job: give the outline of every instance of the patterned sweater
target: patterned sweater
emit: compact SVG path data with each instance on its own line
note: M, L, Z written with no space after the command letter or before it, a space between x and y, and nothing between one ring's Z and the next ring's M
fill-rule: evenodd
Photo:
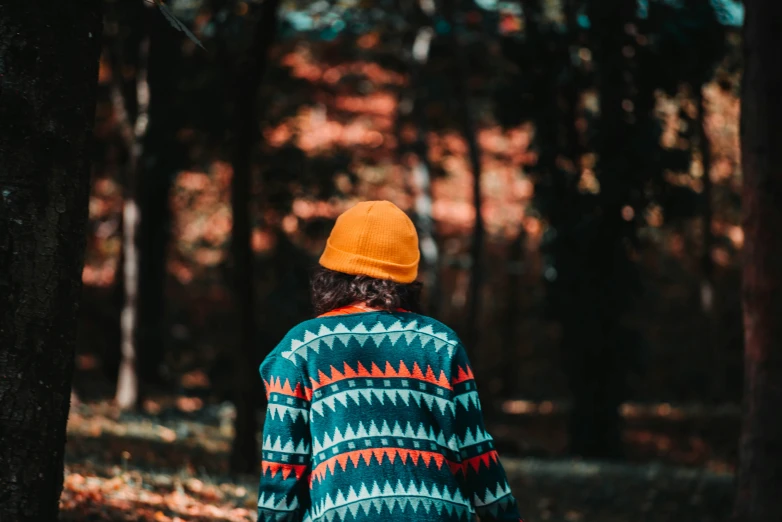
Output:
M262 466L258 505L259 521L312 521L341 522L403 520L409 522L470 521L476 513L481 521L522 521L490 435L486 431L473 375L464 349L454 332L432 318L410 313L367 312L346 314L338 312L302 323L290 331L259 367L269 401L263 432Z

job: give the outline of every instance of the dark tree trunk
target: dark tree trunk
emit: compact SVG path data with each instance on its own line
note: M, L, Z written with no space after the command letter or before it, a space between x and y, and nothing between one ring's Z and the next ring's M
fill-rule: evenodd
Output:
M462 133L468 145L468 153L473 179L472 195L475 217L470 249L470 274L466 315L466 347L473 359L473 367L480 372L481 366L477 359L477 345L479 341L480 317L482 313L481 304L481 293L483 285L483 252L485 228L482 212L483 204L481 185L482 176L481 153L477 139L478 130L473 113L468 85L469 71L466 54L456 33L454 25L456 18L458 2L454 0L447 0L444 4L444 16L451 26L449 33L449 43L453 54L455 71L455 90L459 122L462 128Z
M230 460L231 469L235 472L253 472L257 470L258 452L256 438L257 427L256 410L258 403L253 383L257 380L257 368L259 363L254 292L253 255L251 247L251 227L250 204L252 192L252 173L253 157L259 137L258 102L259 89L268 64L269 52L276 36L278 0L266 0L260 9L251 47L236 69L237 75L235 117L235 134L236 146L233 159L232 204L233 220L231 249L233 265L234 298L239 315L240 338L235 357L237 384L235 399L237 413L234 440Z
M78 303L80 298L90 178L89 146L93 124L102 29L101 1L69 2L51 1L0 2L0 347L0 520L17 522L57 520L59 495L62 489L65 434L71 390Z
M578 269L578 273L569 274L570 291L562 313L563 338L562 343L566 372L573 399L573 405L569 427L569 449L571 453L590 458L618 458L622 456L621 419L618 408L623 399L625 371L622 363L629 337L622 324L630 284L626 278L631 271L626 242L631 236L631 224L622 217L622 207L630 204L633 181L630 177L633 167L630 115L623 105L628 94L623 47L629 44L625 27L634 17L633 5L623 0L602 1L589 3L600 110L596 148L599 159L597 167L600 189L597 199L597 208L582 217L582 233L572 229L570 241L577 245L577 266L571 263L570 270Z
M743 224L745 233L743 275L743 314L745 334L745 397L743 430L740 445L740 463L738 477L738 493L734 515L736 522L776 522L782 520L782 433L782 277L782 150L782 69L778 66L779 36L782 31L782 3L775 0L759 0L746 3L744 42L745 66L742 92L741 134L743 181Z
M418 1L412 0L399 2L399 7L409 21L421 18L412 40L409 55L409 85L407 93L399 103L399 120L412 115L416 130L416 135L411 148L415 158L411 168L410 185L414 200L413 220L418 231L421 254L421 278L425 286L426 299L424 309L429 315L438 316L440 296L439 273L440 255L436 239L435 224L432 215L433 200L431 188L431 164L429 160L428 133L427 117L424 109L428 98L424 74L435 32L432 26L432 18L434 14L434 3L428 0ZM401 143L397 146L402 151Z
M467 320L469 324L467 337L469 349L476 359L479 340L480 319L482 314L481 295L483 284L483 251L485 232L481 183L482 177L482 171L479 148L476 135L477 131L469 102L469 96L466 83L467 79L465 71L457 81L460 85L463 128L463 132L467 140L471 167L473 175L472 197L475 214L470 250L471 269L468 293ZM477 359L473 363L480 370L480 364Z
M521 226L518 235L511 241L508 250L506 287L506 312L504 320L503 355L499 372L500 376L501 391L502 399L513 398L517 392L518 368L520 363L519 344L519 325L521 298L520 300L522 278L524 271L524 251L526 235L524 230Z
M696 122L697 143L701 158L703 172L702 175L703 187L702 191L703 207L701 215L703 229L702 234L703 248L701 256L701 309L703 316L703 328L701 340L711 357L710 365L712 369L712 381L710 393L712 400L718 402L724 400L726 371L725 360L720 354L722 347L719 340L715 338L715 308L716 290L714 276L714 263L711 255L715 240L712 230L713 208L713 193L710 175L711 167L711 147L705 124L707 104L703 94L704 85L695 85L695 99L698 110Z
M578 37L573 1L566 4L566 20L571 34L565 37L541 25L544 4L538 0L522 0L527 22L531 59L528 74L534 77L533 97L536 109L536 142L539 158L536 167L541 204L551 225L557 231L556 240L547 246L555 261L545 275L550 285L549 298L552 310L562 326L561 347L564 367L573 400L568 429L570 454L593 458L618 458L621 454L620 418L618 408L622 396L621 383L624 376L618 363L621 346L621 306L617 306L617 286L621 285L622 264L627 261L622 245L624 231L620 211L627 194L626 184L622 177L627 170L627 128L621 104L624 96L624 65L621 53L624 40L624 25L630 17L621 0L590 3L601 113L597 149L599 155L600 195L583 195L576 186L580 175L581 138L576 127L580 78L570 59L569 46L576 44Z
M143 399L150 385L160 384L164 379L165 343L165 288L167 277L167 260L171 226L170 191L174 178L184 162L184 148L178 139L178 126L183 120L179 102L176 65L181 60L179 34L171 28L166 20L157 9L146 9L146 23L150 37L148 71L149 99L149 124L141 143L144 153L139 161L137 186L139 214L138 235L138 299L136 331L137 360L136 364L140 385L139 401Z
M701 261L702 278L702 293L701 297L702 309L706 314L710 314L713 307L714 280L713 282L714 266L712 258L712 249L714 245L714 235L711 228L712 222L712 184L710 176L711 166L711 145L705 128L706 108L706 101L703 94L704 86L696 86L695 99L698 110L696 123L697 127L697 143L701 157L703 173L702 172L703 188L702 195L704 201L702 214L703 226L703 249Z
M572 164L574 174L579 175L581 170L581 157L583 153L582 136L577 125L577 120L580 116L580 102L581 90L584 83L584 72L572 64L571 52L581 44L580 29L577 20L576 0L565 0L565 21L568 33L566 52L566 58L568 66L567 82L563 90L562 97L565 108L561 113L562 117L560 121L566 157Z

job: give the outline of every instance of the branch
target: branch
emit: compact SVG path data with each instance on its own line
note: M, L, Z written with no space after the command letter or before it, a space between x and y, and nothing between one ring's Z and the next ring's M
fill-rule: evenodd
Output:
M189 30L185 24L175 17L172 11L164 4L162 0L153 0L169 23L172 27L179 31L184 33L188 38L204 50L206 50L200 40Z

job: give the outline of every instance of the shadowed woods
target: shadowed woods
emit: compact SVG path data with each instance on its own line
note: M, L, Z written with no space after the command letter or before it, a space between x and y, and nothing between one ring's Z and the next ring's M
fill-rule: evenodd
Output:
M312 2L213 0L154 2L91 2L50 19L21 9L0 12L0 112L1 191L0 286L3 290L0 400L5 469L0 475L0 520L41 520L56 511L62 459L66 461L60 517L65 520L253 520L265 405L257 366L291 326L312 316L308 281L336 216L363 199L389 199L412 216L421 239L424 310L455 328L466 342L488 423L526 517L532 520L609 522L615 520L775 520L778 429L772 415L779 403L770 377L776 375L775 283L782 256L773 232L778 226L776 127L773 27L763 23L778 14L771 0L750 7L734 1L589 0ZM66 444L49 459L33 459L41 481L21 473L24 456ZM17 485L19 479L46 502L32 503ZM78 49L91 66L65 68ZM59 47L72 30L82 38L69 49ZM734 474L741 489L734 512Z

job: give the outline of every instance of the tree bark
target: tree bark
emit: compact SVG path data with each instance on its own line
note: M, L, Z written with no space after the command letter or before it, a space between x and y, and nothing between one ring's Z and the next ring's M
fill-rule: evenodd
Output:
M617 458L621 456L621 426L618 408L622 398L623 369L619 363L623 340L622 307L617 296L627 258L622 243L627 236L620 210L628 202L629 129L621 103L627 94L622 50L626 37L623 28L632 18L632 4L619 0L589 3L598 92L601 112L596 147L599 157L600 192L596 195L581 193L577 186L581 173L580 160L581 151L580 136L575 125L578 109L580 77L571 62L569 47L579 44L574 2L567 2L565 12L569 35L561 35L542 24L544 4L539 0L520 0L527 22L527 60L520 64L533 82L532 94L535 107L536 146L539 154L536 170L539 202L551 227L556 231L556 238L545 246L554 263L546 271L549 306L562 328L561 348L564 368L573 401L568 427L569 453L590 458Z
M234 298L239 314L240 344L236 348L235 360L237 380L235 437L232 448L230 460L231 469L235 472L253 472L257 470L258 451L256 437L257 428L256 409L258 402L253 384L257 378L258 356L257 327L255 319L254 278L253 268L254 258L251 246L251 227L250 204L252 192L252 172L253 156L259 135L258 106L257 102L260 85L268 65L269 51L275 39L279 0L266 0L260 9L251 47L237 69L235 118L236 146L234 153L231 203L233 216L231 248L233 267Z
M120 408L124 410L135 407L139 399L139 390L137 366L136 326L138 315L138 252L137 237L139 218L138 196L137 192L138 164L143 152L143 139L146 133L148 118L149 87L147 80L147 59L149 51L149 37L145 36L141 41L138 62L136 66L136 101L137 113L132 123L128 113L121 87L121 78L117 77L113 79L112 100L119 122L120 132L128 152L128 160L124 168L124 173L122 250L123 304L120 318L121 332L121 355L115 400ZM121 64L117 62L117 69L113 73L119 76L118 71Z
M633 128L628 122L630 115L624 101L629 98L623 49L629 43L625 25L632 21L634 14L633 5L622 0L589 2L589 16L592 26L593 52L597 69L597 84L600 112L596 149L599 159L597 168L600 185L596 208L581 217L578 225L570 230L569 242L574 245L577 264L570 263L568 276L569 292L562 304L562 346L566 372L573 399L569 430L569 452L588 458L614 459L622 457L621 419L618 409L623 399L626 375L622 354L628 349L628 331L621 325L626 309L630 283L626 278L631 269L625 242L632 236L632 225L622 217L623 206L631 204L631 195L635 181L629 176L634 168L631 145Z
M744 234L743 293L743 317L745 333L745 394L743 428L740 444L740 461L734 519L738 522L776 522L782 520L782 503L778 497L782 488L782 355L782 238L782 149L779 145L782 141L782 70L778 65L779 35L782 30L782 4L774 0L758 0L746 3L744 42L745 69L742 90L741 135L743 182L742 201Z
M697 128L697 143L701 158L703 187L702 196L704 201L702 214L703 228L703 250L701 260L702 279L701 298L702 311L707 315L711 315L713 309L714 293L714 264L712 258L712 250L714 243L714 235L711 228L713 214L712 209L712 184L710 176L711 166L711 146L705 125L707 104L703 91L706 85L696 85L695 101L698 109L696 124Z
M522 278L524 273L524 255L526 235L524 230L521 226L517 235L509 244L507 262L506 275L507 292L505 300L506 304L506 311L504 320L503 351L500 373L501 399L515 398L517 391L519 359L519 323L521 299L520 300Z
M418 231L421 254L421 273L426 295L425 312L433 316L438 316L440 298L439 271L440 255L436 237L434 220L432 216L433 200L431 186L431 169L427 133L427 120L424 108L427 97L424 81L424 72L429 56L435 32L432 26L432 19L435 13L434 1L428 0L417 1L419 14L415 8L415 0L408 2L398 2L399 8L408 20L421 19L415 32L410 52L409 69L409 94L399 102L399 117L413 115L417 134L411 149L415 156L415 162L411 168L410 184L414 198L413 220Z
M63 476L63 457L73 369L78 305L80 299L90 179L89 149L96 97L98 61L102 35L101 1L89 0L78 3L42 0L22 2L0 1L0 347L0 510L0 520L18 522L56 520Z
M707 102L704 96L705 85L695 85L695 100L698 110L696 122L696 139L701 158L703 187L702 191L703 207L701 215L703 229L702 234L703 248L701 256L701 285L700 289L701 309L703 316L703 329L701 340L711 356L711 362L712 374L710 395L713 401L719 402L725 399L725 384L726 370L724 358L720 354L722 347L719 340L715 338L715 312L716 288L714 274L715 265L712 258L712 251L715 241L715 237L712 231L713 209L713 197L712 182L710 177L711 165L711 146L706 129Z
M176 70L176 66L181 60L180 34L173 30L157 8L146 9L146 25L150 40L148 71L149 99L148 118L149 124L141 143L144 153L139 161L137 187L139 213L138 236L138 298L136 332L137 360L136 367L140 381L139 400L143 400L150 386L164 382L165 341L165 288L167 276L167 262L171 225L170 190L174 179L185 160L185 148L177 138L179 127L184 118L180 106Z
M474 368L481 372L481 366L477 359L481 311L481 293L483 285L483 251L485 232L485 226L482 212L483 204L481 185L482 176L481 153L477 138L477 127L471 104L468 84L469 74L466 54L455 30L455 23L457 12L457 0L447 0L444 4L444 16L451 27L448 33L456 70L455 87L459 114L458 115L463 134L468 146L468 155L473 176L472 197L475 213L475 217L470 248L470 274L466 315L467 331L465 338L468 352L471 356Z

